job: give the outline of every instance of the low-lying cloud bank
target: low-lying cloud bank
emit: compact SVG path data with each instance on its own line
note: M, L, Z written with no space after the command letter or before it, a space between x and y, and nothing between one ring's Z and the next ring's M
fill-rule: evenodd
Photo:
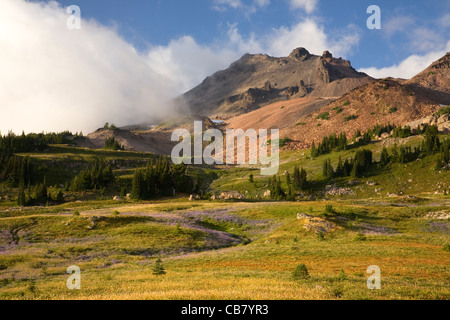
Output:
M87 133L101 126L106 121L121 125L136 123L170 115L172 110L166 101L172 97L174 86L172 82L151 69L145 56L140 55L132 46L119 37L114 30L98 24L94 21L82 21L81 30L68 30L66 22L69 16L57 2L41 3L34 3L21 0L1 0L0 5L0 111L0 129L4 135L9 130L19 133L23 130L31 132L72 130Z

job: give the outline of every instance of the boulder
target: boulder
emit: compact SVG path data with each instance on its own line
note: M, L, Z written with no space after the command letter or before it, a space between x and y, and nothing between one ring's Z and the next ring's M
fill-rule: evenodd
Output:
M297 220L308 219L313 217L313 216L303 213L298 213L297 216Z
M266 190L264 193L263 197L268 198L271 196L271 191L270 190Z
M236 191L225 191L227 192L222 192L220 196L219 195L219 199L228 200L232 200L234 199L239 200L243 200L246 198L242 194Z
M118 201L123 201L123 199L119 196L114 196L113 200Z

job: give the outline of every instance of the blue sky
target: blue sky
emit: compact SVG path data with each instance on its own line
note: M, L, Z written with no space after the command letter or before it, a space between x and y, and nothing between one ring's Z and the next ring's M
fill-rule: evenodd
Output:
M167 101L198 85L208 75L225 68L246 53L266 53L273 56L287 56L294 48L303 46L316 55L328 49L335 56L351 60L355 68L377 78L389 76L410 78L450 51L450 0L341 0L102 0L0 0L0 71L0 108L7 117L0 117L0 131L82 130L87 133L101 126L107 121L125 125L173 115L174 109ZM374 4L381 8L381 30L369 30L366 26L368 6ZM72 30L66 26L70 16L66 10L72 4L81 8L81 29Z
M380 68L394 65L414 54L423 54L439 48L443 49L449 40L450 0L423 0L419 1L409 0L349 0L337 1L333 0L297 1L301 3L315 3L314 10L308 11L301 4L295 7L295 0L273 0L259 1L233 0L216 1L212 0L196 0L192 1L180 0L151 0L147 1L137 0L59 0L63 6L75 4L81 7L83 18L94 19L105 25L116 26L119 34L141 51L155 45L167 46L172 40L187 36L193 37L198 44L204 45L227 40L228 25L237 25L239 32L245 39L252 35L261 36L281 27L291 27L304 19L312 17L324 27L325 32L331 35L340 31L345 32L349 26L353 26L360 37L360 41L345 53L345 57L351 60L355 68L372 67ZM366 21L369 16L366 12L367 6L377 4L382 9L382 30L370 30L366 28ZM433 46L427 48L420 47L421 35Z

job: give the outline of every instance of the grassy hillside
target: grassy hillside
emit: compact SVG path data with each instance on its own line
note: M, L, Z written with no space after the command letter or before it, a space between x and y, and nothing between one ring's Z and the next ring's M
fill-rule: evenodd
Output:
M429 196L433 197L435 192L442 194L445 189L450 189L450 171L435 169L438 155L429 156L407 163L394 163L383 169L375 169L365 173L363 177L359 179L349 178L337 178L331 181L324 178L322 172L322 167L325 160L330 159L335 169L339 158L345 159L353 157L358 150L365 149L372 151L374 156L374 160L378 162L383 147L392 147L394 144L413 147L420 146L424 138L420 136L415 136L404 139L395 138L382 141L374 142L366 146L339 152L334 152L311 159L310 150L290 151L283 151L280 155L280 166L279 173L281 177L282 187L287 190L285 174L288 171L292 178L294 167L302 167L308 172L308 178L312 183L312 190L318 193L324 189L326 185L335 184L339 187L350 188L355 192L354 196L341 196L341 198L352 198L356 199L367 198L385 198L389 194L423 196ZM260 169L242 168L224 169L218 173L221 179L214 181L210 188L216 192L236 190L251 199L262 198L268 186L268 178L260 175ZM252 173L254 177L254 183L249 183L249 177ZM440 136L442 141L446 136Z
M226 191L238 191L246 196L247 201L188 200L189 195L179 194L173 198L157 198L151 201L113 200L117 187L102 195L100 191L74 192L63 203L40 206L18 207L15 200L17 188L2 182L0 189L0 299L449 299L450 260L449 213L450 198L442 192L449 189L450 171L436 170L437 155L431 155L405 164L393 163L384 168L373 168L358 180L347 177L327 181L322 175L322 163L329 158L335 168L339 158L349 158L362 148L371 150L377 161L383 147L394 143L414 146L422 144L421 135L402 139L389 139L361 147L311 158L309 150L281 152L280 174L283 188L287 188L283 172L293 172L295 166L306 168L311 184L307 192L296 191L295 201L276 201L261 199L267 188L268 178L259 176L259 170L245 167L215 168L189 167L188 172L205 186L205 198ZM100 157L116 165L114 170L119 186L126 180L130 184L135 167L144 168L150 154L82 149L63 146L53 146L43 152L28 154L51 185L63 183ZM367 268L375 264L381 268L382 290L367 290ZM68 291L66 269L74 264L81 268L81 290ZM294 280L293 270L300 264L305 264L309 272L309 279ZM327 194L323 189L330 184L340 188L350 189L354 194L342 195ZM157 258L161 258L167 275L162 276L152 275ZM53 193L62 187L48 188ZM251 173L255 182L248 181Z
M416 207L412 206L398 207L387 204L369 205L357 205L347 202L263 203L259 204L237 203L224 205L198 201L192 209L192 202L160 203L159 208L152 204L128 205L82 212L80 217L49 214L0 219L2 230L15 230L17 243L11 244L4 232L1 239L2 252L0 298L5 299L257 299L449 299L450 293L447 285L450 274L450 254L442 249L448 241L448 220L434 220L429 218L430 213L445 210L449 203L441 200L428 206ZM184 224L194 213L198 220L196 226L205 225L212 230L225 230L250 240L235 247L205 251L208 231L202 232L193 230ZM336 229L328 232L322 237L305 229L306 221L296 219L296 213L303 212L323 218L326 204L333 204L336 213L326 219L336 225ZM67 291L65 269L75 263L82 269L82 290ZM382 271L382 290L371 291L366 288L366 270L369 265L378 265ZM305 263L311 278L299 281L293 279L292 272L299 263ZM153 276L152 271L156 257L162 257L167 274L163 276ZM98 217L97 227L89 230L92 214ZM366 240L358 241L354 239L360 230L366 234ZM166 224L173 223L181 218L181 227ZM113 210L121 210L120 216L111 216ZM158 212L150 217L148 212Z

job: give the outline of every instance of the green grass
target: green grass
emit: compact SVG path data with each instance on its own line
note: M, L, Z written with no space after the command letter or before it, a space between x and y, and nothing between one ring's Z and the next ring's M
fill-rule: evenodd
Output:
M258 166L219 166L215 168L189 167L189 173L209 183L208 192L218 195L223 191L235 190L245 195L248 201L187 201L189 195L181 195L177 198L135 202L96 199L95 192L86 193L86 200L45 207L15 207L15 189L0 184L0 195L10 194L13 199L0 202L0 299L296 299L450 299L448 280L450 276L449 221L430 217L431 213L448 212L450 197L434 193L449 187L450 171L435 171L436 156L431 156L405 164L392 164L384 170L373 169L351 186L349 178L341 178L331 182L322 178L322 162L329 158L335 168L338 160L353 157L358 148L336 152L312 159L309 150L281 151L279 172L283 188L288 188L283 173L287 171L292 174L295 166L306 168L316 200L298 197L302 201L276 202L260 199L267 188L267 177L261 176ZM53 145L48 152L32 155L34 160L48 167L49 174L55 166L63 174L65 165L87 164L98 156L127 161L138 166L145 165L148 154L88 150ZM297 213L306 213L338 226L334 231L318 233L305 229L305 221L297 220ZM69 291L66 286L66 267L76 264L82 269L82 290ZM382 276L382 290L367 290L367 268L370 264L380 266ZM354 190L355 195L343 196L325 195L322 191L327 183ZM379 159L384 143L375 142L363 147L372 151L375 159ZM153 270L157 258L161 259L167 275L154 277ZM295 280L294 270L302 263L310 276ZM410 146L420 145L423 138L419 136L398 141ZM134 168L116 170L119 179L128 180ZM237 240L234 245L218 241L223 234ZM69 166L68 176L78 169ZM252 184L248 178L251 173L255 177ZM376 182L376 186L367 184L368 180ZM387 196L396 193L398 197Z
M194 251L188 255L174 255L170 250L182 247L193 247L201 250L203 234L188 229L164 226L145 216L108 217L98 225L98 229L88 230L89 221L84 217L26 217L19 219L1 219L2 228L24 227L22 244L2 256L0 297L4 299L224 299L448 299L450 293L444 279L449 277L450 254L442 249L449 236L425 231L430 222L422 219L425 213L409 207L373 206L354 205L348 202L332 202L338 216L350 217L355 227L350 227L348 222L330 218L341 227L338 231L325 235L325 240L320 240L312 233L305 230L301 222L296 220L296 212L308 212L313 207L312 215L319 215L325 208L325 202L299 203L233 204L230 214L255 223L245 225L252 242L237 247L203 252ZM398 232L392 235L367 235L366 241L353 241L358 232L356 226L365 223L393 228ZM82 290L67 291L65 269L74 262L82 269ZM378 265L382 272L382 289L373 291L366 289L366 270L369 265ZM202 224L216 230L231 230L238 226L207 218ZM162 258L166 274L162 279L151 274L157 257ZM299 281L291 276L299 264L305 264L310 276ZM73 223L70 228L65 227L67 222Z
M436 115L439 116L443 115L448 114L450 113L450 106L445 106L447 107L444 107L440 109L436 112Z

